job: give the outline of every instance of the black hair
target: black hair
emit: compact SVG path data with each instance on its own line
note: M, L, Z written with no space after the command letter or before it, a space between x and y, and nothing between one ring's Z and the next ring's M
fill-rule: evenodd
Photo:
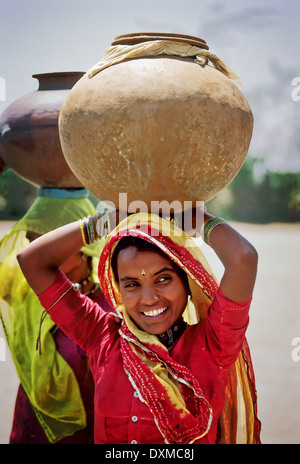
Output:
M188 294L190 294L190 292L187 275L184 270L183 270L171 259L159 248L153 244L139 237L127 236L120 239L114 251L112 256L111 263L112 268L116 282L120 282L119 281L117 266L117 260L119 252L131 246L133 246L139 250L137 251L149 251L154 252L170 260L174 267L176 272L182 281L186 289Z

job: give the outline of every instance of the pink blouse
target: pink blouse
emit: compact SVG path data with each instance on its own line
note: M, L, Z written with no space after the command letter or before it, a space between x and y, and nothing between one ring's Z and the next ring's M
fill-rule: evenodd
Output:
M49 312L51 319L71 338L86 351L89 357L89 365L95 381L94 415L95 423L95 444L126 444L130 443L163 444L163 438L154 422L152 414L148 407L140 401L123 368L120 346L119 324L95 302L73 289L72 284L63 273L60 273L53 285L39 296L40 302ZM205 396L213 409L213 418L209 433L194 443L216 443L217 423L223 408L229 367L234 363L241 349L248 324L251 299L242 303L236 303L226 299L218 288L206 319L195 325L189 326L168 352L174 360L187 366L198 380Z

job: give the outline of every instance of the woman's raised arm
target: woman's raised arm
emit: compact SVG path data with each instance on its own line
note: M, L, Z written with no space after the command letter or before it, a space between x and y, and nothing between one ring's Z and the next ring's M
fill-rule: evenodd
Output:
M241 234L225 221L220 218L216 218L201 209L194 209L184 212L185 218L184 224L188 224L188 229L192 224L197 225L196 219L197 215L204 217L204 225L201 230L204 230L204 239L213 249L223 264L225 269L220 285L221 290L225 297L232 301L239 302L247 301L252 295L256 278L258 257L256 250ZM194 229L184 231L194 237ZM201 236L200 230L196 236Z
M22 271L29 284L38 296L53 283L57 276L60 266L83 247L83 243L82 228L80 222L76 222L68 224L52 231L36 239L23 249L17 256ZM94 215L93 220L95 225L98 218Z
M242 302L248 300L252 295L256 278L258 258L256 250L242 235L226 222L220 222L220 224L212 229L209 235L209 245L212 247L224 266L225 270L220 284L220 288L225 297L236 302ZM205 223L213 217L205 212L204 217Z

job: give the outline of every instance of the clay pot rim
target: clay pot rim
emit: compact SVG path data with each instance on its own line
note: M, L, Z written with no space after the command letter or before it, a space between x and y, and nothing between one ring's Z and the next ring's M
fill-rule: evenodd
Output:
M70 90L71 87L70 82L71 81L73 85L85 74L85 72L79 71L65 71L67 72L60 71L62 72L57 72L39 73L33 74L32 77L38 80L39 84L38 90ZM60 82L60 84L57 83Z
M120 35L115 38L111 45L131 45L136 44L147 41L160 40L178 41L186 43L208 50L209 48L205 40L201 38L189 35L183 34L171 33L149 32L144 32L142 33L132 33Z

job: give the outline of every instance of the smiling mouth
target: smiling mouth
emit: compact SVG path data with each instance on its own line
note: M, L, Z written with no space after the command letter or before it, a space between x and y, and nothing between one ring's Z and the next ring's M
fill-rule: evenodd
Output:
M168 308L168 305L167 307L155 310L145 311L147 312L142 312L142 314L148 317L155 317L165 312Z

